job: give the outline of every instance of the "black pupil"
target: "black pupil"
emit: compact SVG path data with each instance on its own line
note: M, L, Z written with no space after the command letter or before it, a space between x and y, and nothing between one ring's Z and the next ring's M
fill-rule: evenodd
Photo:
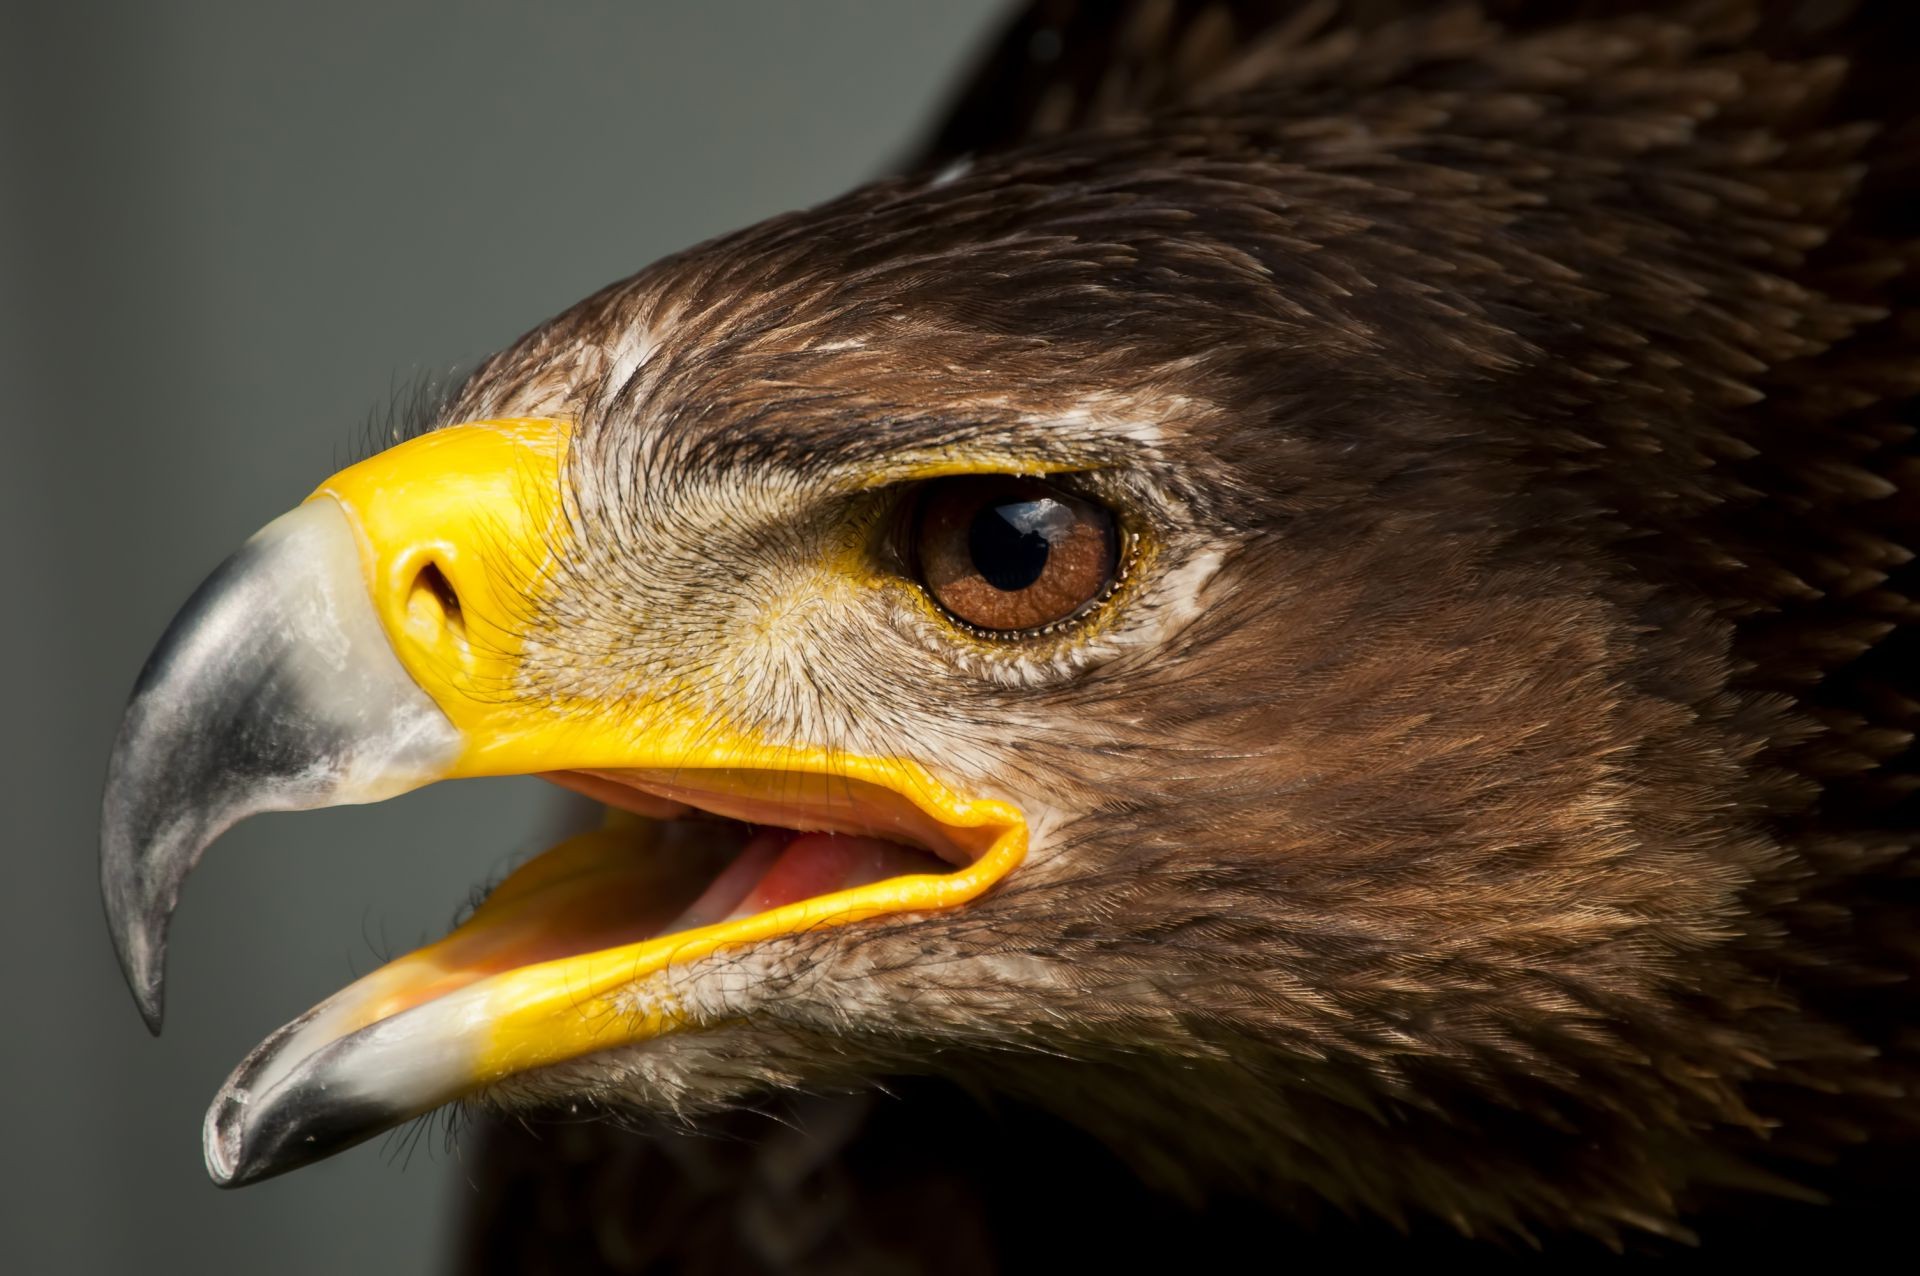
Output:
M968 531L968 546L973 565L990 585L1001 591L1014 592L1028 588L1042 576L1049 557L1053 539L1064 532L1062 515L1070 521L1070 514L1059 502L1045 498L1022 501L988 502L975 516Z

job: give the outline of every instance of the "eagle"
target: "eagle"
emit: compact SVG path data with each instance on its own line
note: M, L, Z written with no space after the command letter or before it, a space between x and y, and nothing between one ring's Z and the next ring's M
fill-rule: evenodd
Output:
M679 252L590 297L486 360L409 437L337 474L242 546L186 603L138 678L108 767L100 856L107 917L135 999L158 1031L168 916L204 847L248 814L376 800L446 778L536 773L592 799L600 816L497 882L446 937L375 970L269 1036L220 1087L204 1126L208 1172L229 1187L288 1171L449 1104L471 1116L476 1190L464 1260L473 1271L976 1271L1177 1261L1649 1253L1775 1258L1898 1237L1920 1116L1920 886L1913 731L1920 714L1920 101L1899 3L1041 0L1013 16L923 151L881 181Z

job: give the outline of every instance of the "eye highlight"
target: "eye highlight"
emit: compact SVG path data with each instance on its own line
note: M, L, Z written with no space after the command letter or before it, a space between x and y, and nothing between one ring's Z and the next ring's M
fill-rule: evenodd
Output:
M998 634L1015 635L1074 617L1105 595L1115 580L1120 542L1112 513L1102 506L1038 480L1002 475L967 475L935 480L927 485L916 508L911 531L912 558L921 583L942 607L966 626Z

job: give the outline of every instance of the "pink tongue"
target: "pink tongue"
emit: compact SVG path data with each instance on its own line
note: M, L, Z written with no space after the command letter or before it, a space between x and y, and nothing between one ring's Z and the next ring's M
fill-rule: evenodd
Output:
M898 876L950 872L950 866L931 854L878 838L830 833L800 833L778 828L761 828L748 840L732 861L682 914L659 933L672 933L756 914L785 904Z
M830 833L806 833L794 837L734 909L731 917L744 917L794 902L903 875L946 872L948 866L929 854L878 838Z
M669 933L698 928L738 915L737 909L758 881L780 856L789 839L795 835L789 830L763 827L751 837L732 860L691 905L660 933Z

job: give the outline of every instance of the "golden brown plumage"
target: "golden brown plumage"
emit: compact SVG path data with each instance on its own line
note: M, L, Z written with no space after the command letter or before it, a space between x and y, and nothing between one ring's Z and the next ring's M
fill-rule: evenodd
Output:
M1034 825L1029 860L974 903L783 934L653 973L633 1004L673 1006L676 1031L498 1080L481 1104L672 1115L726 1142L575 1127L491 1129L471 1265L498 1270L983 1270L1051 1260L1124 1265L1156 1254L1389 1257L1498 1243L1561 1254L1703 1243L1711 1260L1837 1245L1890 1226L1920 1114L1915 796L1920 256L1920 112L1898 4L1141 3L1094 7L1044 0L1016 19L913 172L687 250L583 302L484 364L443 417L568 420L566 531L501 626L522 655L503 697L608 706L650 695L858 756L918 758L960 791L1005 797ZM893 542L898 488L953 469L1050 473L1117 517L1125 572L1085 613L1013 638L943 621ZM768 1101L794 1128L729 1110ZM817 564L862 563L858 590Z
M1155 1183L1198 1198L1286 1201L1307 1193L1419 1227L1434 1216L1473 1236L1684 1236L1733 1190L1802 1199L1886 1172L1876 1154L1915 1125L1912 588L1916 105L1899 65L1897 5L1348 5L1037 5L1015 23L941 132L923 172L969 157L960 176L900 179L692 251L523 342L550 379L555 358L600 347L662 295L735 332L764 317L784 340L807 325L868 340L867 359L799 353L787 340L713 361L702 330L686 339L687 375L731 390L736 411L779 416L782 444L855 447L877 417L896 433L1000 412L1045 420L1092 396L1159 426L1193 524L1232 548L1196 619L1165 646L1036 693L1058 716L1011 747L1076 797L1075 864L1055 881L1013 883L970 924L1063 964L1030 991L1046 1004L925 1057L879 1049L879 1066L936 1071L1068 1116ZM515 405L536 383L526 353L508 352L469 386L464 415ZM968 1159L942 1100L923 1096L931 1162ZM991 723L1004 702L969 687L969 709Z

